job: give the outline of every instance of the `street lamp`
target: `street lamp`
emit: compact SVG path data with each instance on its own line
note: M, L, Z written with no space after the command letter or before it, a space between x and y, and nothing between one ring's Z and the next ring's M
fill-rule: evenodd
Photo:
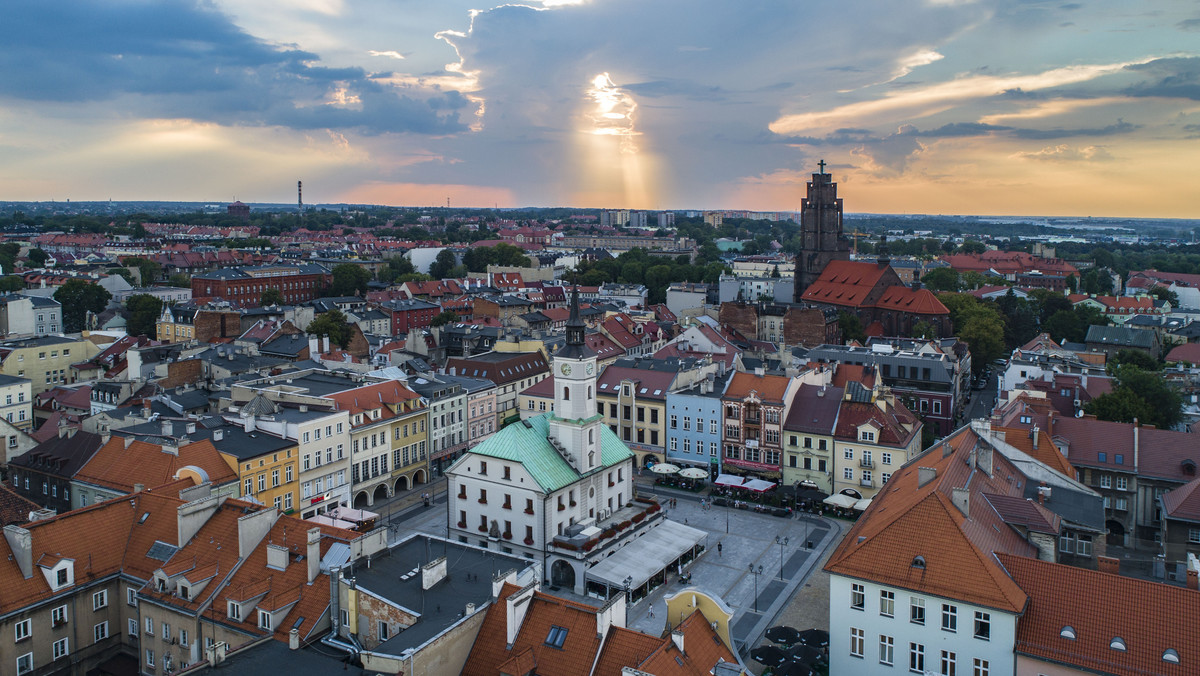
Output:
M754 575L754 600L753 602L754 612L757 613L757 580L759 575L763 573L764 569L762 565L757 566L757 570L752 562L749 566L749 572Z
M626 595L626 624L628 627L629 608L631 604L631 597L630 590L633 579L631 574L624 579L622 583L625 595Z
M780 573L779 571L780 580L784 581L783 572L783 556L784 548L790 543L790 537L785 537L781 538L778 534L775 537L775 543L780 546Z

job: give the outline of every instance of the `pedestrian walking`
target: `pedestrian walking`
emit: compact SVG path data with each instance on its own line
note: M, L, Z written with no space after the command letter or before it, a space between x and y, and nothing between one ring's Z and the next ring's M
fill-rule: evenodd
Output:
M648 608L648 614L650 618L654 617L653 603L651 603Z
M723 556L722 555L723 548L723 544L722 542L718 542L717 548L719 557Z

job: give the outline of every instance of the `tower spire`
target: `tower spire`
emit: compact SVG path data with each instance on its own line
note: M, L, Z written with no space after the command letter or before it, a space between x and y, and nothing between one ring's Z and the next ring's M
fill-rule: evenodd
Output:
M584 325L579 315L579 305L578 284L574 281L572 289L572 293L570 313L569 317L566 323L566 341L568 345L583 345Z

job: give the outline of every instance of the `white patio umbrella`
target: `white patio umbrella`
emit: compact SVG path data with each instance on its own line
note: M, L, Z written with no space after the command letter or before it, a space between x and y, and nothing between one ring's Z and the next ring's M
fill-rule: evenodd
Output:
M669 463L657 463L650 468L652 472L660 474L673 474L679 472L680 468L676 465Z
M853 508L858 511L865 511L870 505L873 499L869 498L859 499L854 505Z
M824 503L833 506L845 509L851 508L857 503L857 499L843 494L836 494L828 497L823 500Z
M689 479L705 479L709 473L702 469L694 467L686 468L679 471L679 476Z

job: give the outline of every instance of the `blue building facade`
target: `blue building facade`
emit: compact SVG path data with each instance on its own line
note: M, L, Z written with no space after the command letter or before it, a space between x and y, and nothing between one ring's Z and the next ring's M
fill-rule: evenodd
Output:
M729 381L731 372L703 380L689 388L668 393L666 400L666 461L685 467L697 467L708 470L712 478L721 472L721 398Z

